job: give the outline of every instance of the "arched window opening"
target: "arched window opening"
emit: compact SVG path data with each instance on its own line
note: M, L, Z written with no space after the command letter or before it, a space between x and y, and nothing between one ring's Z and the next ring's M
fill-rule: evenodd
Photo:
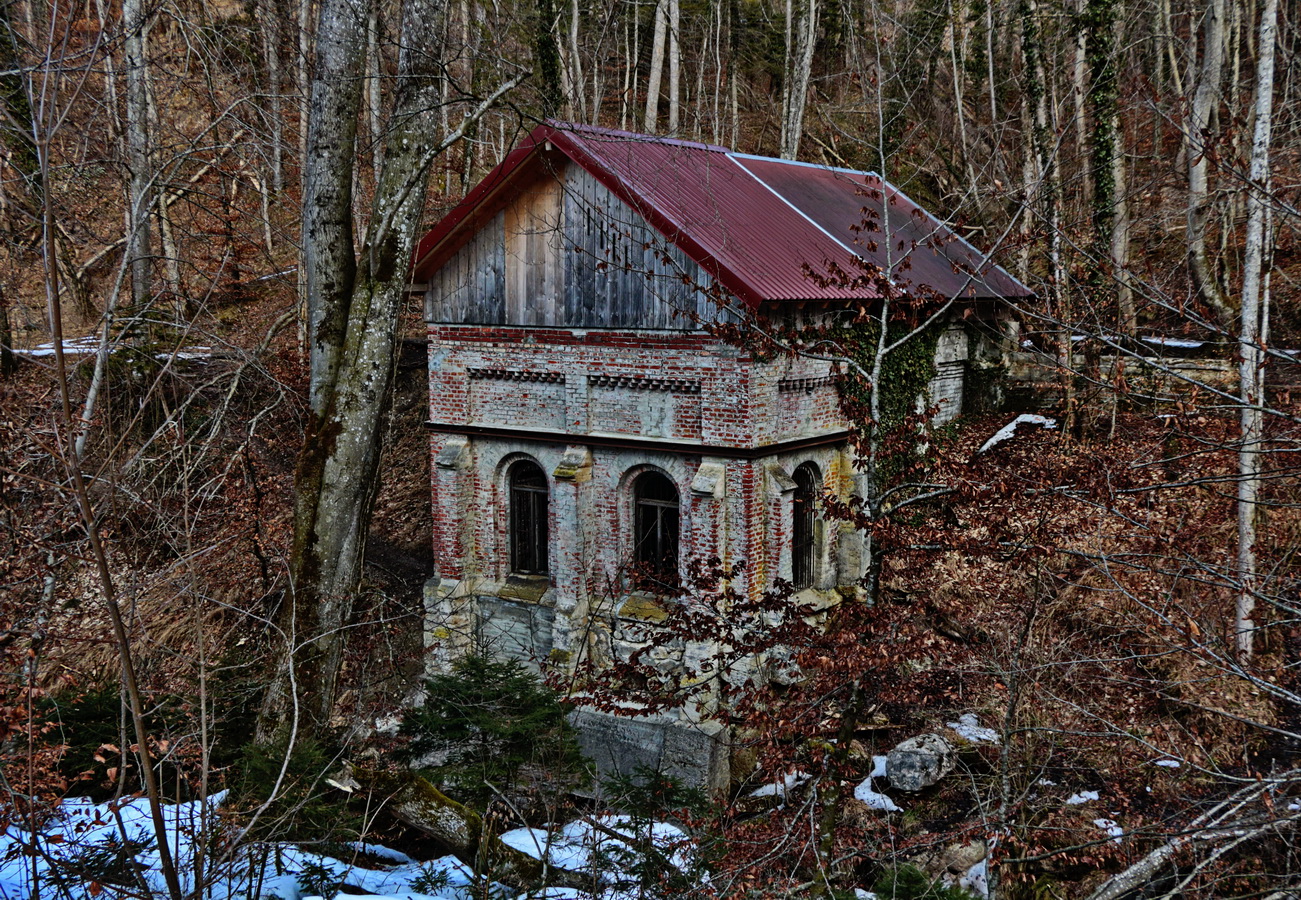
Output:
M674 587L678 583L679 529L679 497L677 489L668 478L658 472L646 472L638 477L634 485L634 558L643 587Z
M535 462L521 461L512 466L509 473L510 565L512 574L543 575L548 573L548 488L545 473Z
M813 587L816 575L816 528L817 508L821 482L821 475L814 463L804 463L795 470L793 478L796 484L793 501L792 546L792 584L799 589Z

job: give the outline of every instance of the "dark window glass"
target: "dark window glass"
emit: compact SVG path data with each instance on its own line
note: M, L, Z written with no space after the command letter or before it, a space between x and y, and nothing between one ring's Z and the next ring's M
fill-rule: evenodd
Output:
M647 472L637 478L634 489L635 505L634 517L635 560L641 580L640 586L650 588L675 586L678 580L679 534L679 501L677 489L667 477L655 472Z
M548 489L544 471L534 462L523 461L515 464L510 470L509 479L511 572L519 574L546 574L548 570Z
M797 589L811 587L815 581L816 540L815 524L821 477L816 466L811 463L805 463L797 468L793 476L796 484L793 501L792 545L792 582Z

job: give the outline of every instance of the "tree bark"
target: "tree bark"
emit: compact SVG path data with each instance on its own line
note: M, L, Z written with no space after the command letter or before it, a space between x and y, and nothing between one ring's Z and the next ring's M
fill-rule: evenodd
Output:
M1256 555L1258 496L1260 488L1265 392L1265 351L1268 339L1269 311L1269 281L1266 269L1269 209L1271 129L1277 14L1277 0L1266 0L1261 18L1254 107L1255 119L1248 191L1248 223L1246 232L1240 336L1240 362L1241 440L1237 497L1239 591L1235 619L1238 656L1245 661L1253 655L1255 623L1253 619L1258 577Z
M788 45L786 77L784 83L780 156L785 159L797 159L799 150L818 25L820 0L802 0L798 12L798 23L790 22L787 29L793 29ZM794 16L793 3L787 2L788 17Z
M126 251L131 275L133 305L137 311L144 309L152 294L150 218L153 212L153 183L149 160L148 105L146 42L147 15L143 0L124 0L123 9L126 92L126 128L127 160L130 176L128 192L127 241Z
M681 98L680 84L681 54L680 31L681 11L680 0L668 0L668 27L667 44L669 76L669 95L668 132L677 136L681 122Z
M305 173L303 236L308 285L311 362L308 425L295 479L295 531L290 585L276 621L286 642L287 661L263 708L257 735L265 743L300 728L317 737L328 733L345 638L361 573L370 514L378 481L382 432L389 404L399 324L410 258L417 237L431 163L524 76L509 81L470 113L457 131L437 142L432 139L438 106L440 60L436 52L442 0L407 0L401 11L402 44L391 120L386 130L382 166L359 255L353 253L351 205L356 125L360 112L366 0L327 0L321 7ZM287 715L292 707L303 721Z
M655 26L652 39L650 67L648 76L647 95L644 119L644 127L647 133L654 134L658 129L659 97L663 72L668 20L668 0L657 0L655 11Z
M1199 295L1226 327L1231 323L1233 312L1224 297L1208 253L1206 232L1210 212L1208 158L1212 143L1209 131L1211 118L1220 101L1223 67L1225 0L1207 0L1203 23L1203 58L1185 135L1187 146L1189 191L1187 221L1187 248L1190 273Z

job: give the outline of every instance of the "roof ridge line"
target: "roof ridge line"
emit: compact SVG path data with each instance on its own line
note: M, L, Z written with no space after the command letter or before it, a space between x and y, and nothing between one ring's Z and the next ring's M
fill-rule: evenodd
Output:
M741 155L729 151L726 156L753 179L760 184L819 231L840 246L861 263L866 263L865 259L849 245L837 237L812 218L745 165L737 157Z
M733 151L727 147L679 138L628 131L600 126L554 120L547 120L547 125L555 131L574 134L585 137L601 138L602 137L636 143L655 143L673 146L679 146L727 154Z

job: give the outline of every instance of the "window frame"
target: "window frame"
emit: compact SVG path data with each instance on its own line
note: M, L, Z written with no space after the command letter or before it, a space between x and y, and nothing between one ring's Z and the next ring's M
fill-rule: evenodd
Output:
M819 574L818 507L822 478L820 470L814 462L806 461L797 467L791 476L796 486L792 497L791 544L791 583L798 591L816 586Z
M631 486L632 503L631 558L637 574L635 588L656 591L676 589L680 582L681 533L682 515L681 491L671 477L657 469L648 469L634 475ZM651 487L665 488L652 496Z
M508 569L509 574L532 577L550 576L549 515L550 488L545 470L532 458L523 458L512 462L506 472ZM532 483L522 483L526 477L531 479Z

